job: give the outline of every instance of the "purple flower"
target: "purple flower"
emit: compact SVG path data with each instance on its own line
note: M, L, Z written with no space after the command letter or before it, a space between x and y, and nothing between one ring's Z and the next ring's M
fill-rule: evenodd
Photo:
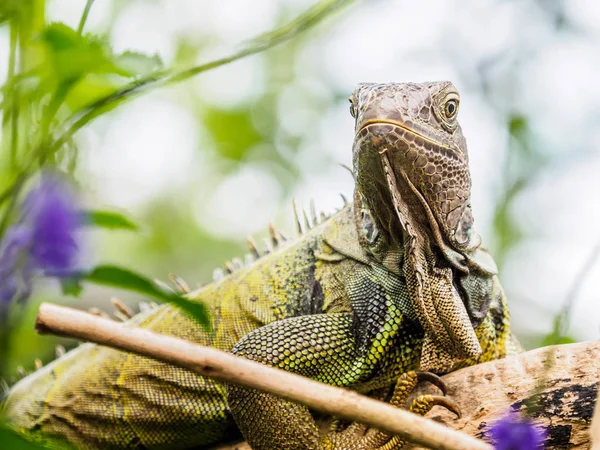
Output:
M512 411L504 417L494 423L490 429L490 435L496 450L534 450L543 449L543 444L545 436L543 429L535 426L533 422L529 419L521 417L518 413Z
M25 300L30 294L33 277L37 273L58 277L67 276L76 270L79 246L76 238L81 222L76 199L71 186L55 173L44 173L41 177L39 186L31 190L21 206L21 216L19 222L8 229L0 244L0 310L5 310L11 302Z
M23 205L23 219L31 228L32 236L31 255L36 267L51 275L67 274L73 270L77 261L78 251L78 245L76 239L76 233L81 224L80 214L77 208L77 203L71 187L66 181L55 174L49 173L43 173L40 185L29 193Z

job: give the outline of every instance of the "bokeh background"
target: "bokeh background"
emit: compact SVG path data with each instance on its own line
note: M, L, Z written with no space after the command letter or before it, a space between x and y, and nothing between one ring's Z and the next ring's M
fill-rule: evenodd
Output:
M76 135L79 152L75 174L88 207L125 212L143 227L141 232L91 231L86 251L91 261L125 265L164 281L170 272L182 276L192 287L211 281L213 269L232 257L246 254L246 236L253 235L260 243L270 221L293 235L291 199L306 207L313 198L319 210L330 212L343 205L339 193L351 196L354 180L338 163L350 165L354 123L348 112L348 97L356 83L364 81L401 81L452 80L462 94L460 121L469 144L473 182L473 203L477 227L500 266L502 281L509 299L515 333L529 349L541 345L566 301L571 301L568 335L580 341L600 337L600 262L593 263L600 239L600 4L594 0L371 0L352 2L300 36L274 48L130 101L92 123ZM94 3L85 30L107 36L115 51L133 50L158 55L166 67L188 67L229 53L247 39L287 22L315 2L307 0L152 0L134 1L102 0ZM114 296L131 303L142 299L136 295L87 286L81 299L64 298L54 284L48 282L38 287L13 343L9 366L32 369L34 358L50 361L56 339L36 336L32 327L37 304L44 300L112 310L109 299ZM77 27L85 1L48 0L45 17ZM0 61L7 61L9 42L8 30L0 28Z

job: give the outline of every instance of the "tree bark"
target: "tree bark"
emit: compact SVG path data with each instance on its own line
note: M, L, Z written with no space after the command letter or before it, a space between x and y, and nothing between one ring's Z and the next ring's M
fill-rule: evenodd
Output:
M463 417L457 420L446 411L436 408L426 416L474 436L485 438L490 424L504 415L510 409L524 412L529 401L532 405L532 418L547 430L546 449L590 448L589 428L596 399L600 372L600 343L595 341L542 348L504 359L479 365L452 373L443 377L449 388L448 393L461 407ZM537 399L531 397L537 392Z

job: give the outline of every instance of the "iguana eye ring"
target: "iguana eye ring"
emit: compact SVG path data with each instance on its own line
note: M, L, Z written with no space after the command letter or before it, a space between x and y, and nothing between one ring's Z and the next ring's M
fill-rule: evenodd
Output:
M449 91L451 92L442 93L436 100L433 110L438 120L443 128L450 133L454 133L454 132L458 126L457 117L459 109L460 97L455 91Z
M348 99L350 103L350 113L353 118L356 118L356 110L352 97L351 97Z
M458 100L456 99L451 99L447 101L446 102L444 108L444 112L447 119L451 119L457 114L458 110Z

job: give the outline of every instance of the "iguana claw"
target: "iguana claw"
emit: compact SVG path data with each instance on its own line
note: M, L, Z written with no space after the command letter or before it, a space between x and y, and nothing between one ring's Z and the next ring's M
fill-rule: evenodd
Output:
M426 381L434 385L440 389L444 396L447 394L447 388L445 384L441 378L435 374L431 372L423 371L415 371L416 376L419 383Z
M405 408L411 393L420 382L428 382L439 388L443 395L419 395L410 403L409 411L418 415L423 416L429 412L434 406L441 406L456 414L459 419L461 415L459 407L455 402L446 396L447 387L440 377L430 372L422 371L410 371L401 375L398 379L392 395L389 400L389 404L398 408ZM393 436L379 430L369 429L366 425L355 422L346 427L343 431L339 431L339 426L334 427L324 441L324 448L364 449L375 450L397 450L404 447L406 441L398 436Z
M436 405L444 407L455 414L459 420L461 417L461 412L459 407L456 402L449 398L444 396L431 396L431 399L434 405Z
M412 412L420 415L424 415L428 412L435 406L442 406L455 414L457 418L461 418L461 412L459 406L454 401L447 397L436 395L419 395L412 403L409 409Z
M415 413L423 416L429 412L434 406L441 406L454 413L460 419L461 415L459 406L452 400L446 396L448 390L443 380L435 374L430 372L416 371L409 372L400 377L399 382L407 380L411 380L413 384L413 389L419 382L426 381L437 387L441 391L443 395L420 395L411 403L409 410Z

